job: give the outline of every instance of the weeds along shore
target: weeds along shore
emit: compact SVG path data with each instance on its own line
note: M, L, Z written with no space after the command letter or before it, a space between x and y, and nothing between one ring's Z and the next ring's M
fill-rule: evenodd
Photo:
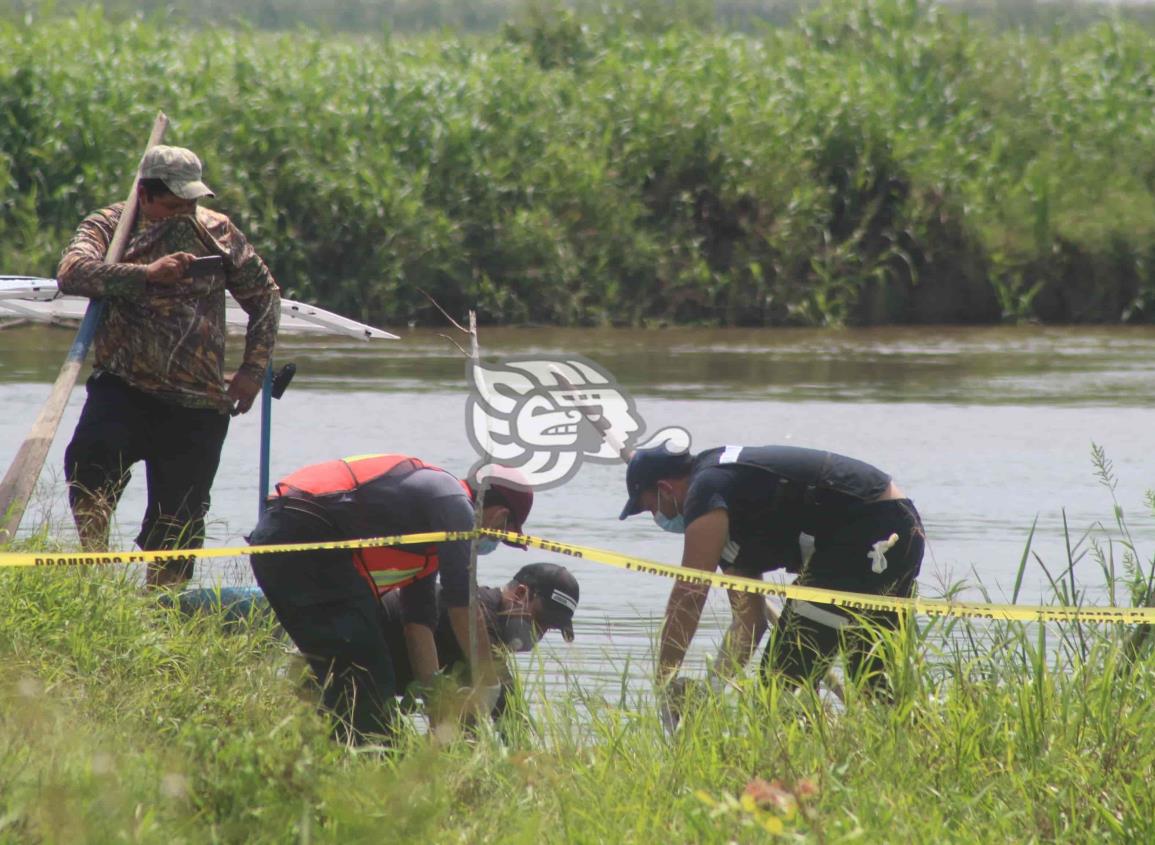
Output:
M138 139L159 106L172 117L171 141L197 149L222 207L259 246L287 294L375 322L439 322L424 289L453 314L476 305L483 322L583 325L624 324L803 325L1011 321L1150 322L1155 314L1155 74L1155 33L1120 17L1080 28L1010 29L910 0L856 0L827 4L775 27L733 34L689 14L659 26L646 15L542 13L486 34L268 33L233 27L179 27L158 19L114 21L93 10L0 23L0 184L0 269L48 277L80 217L118 198L138 153Z
M541 662L521 672L530 714L438 748L416 730L404 734L395 753L350 750L331 741L298 658L289 655L269 615L239 621L212 610L188 616L142 592L136 580L111 569L77 568L0 570L0 657L6 668L0 687L0 841L57 843L347 842L756 842L778 833L803 842L1151 841L1155 834L1155 798L1147 779L1155 763L1155 660L1134 629L1101 625L1028 625L953 619L912 620L882 640L894 700L883 704L848 682L844 705L812 693L749 681L722 694L691 696L676 734L666 734L650 692L633 689L625 666L620 686L597 688L575 673L547 686ZM1151 562L1140 557L1116 502L1116 539L1107 544L1067 537L1068 560L1047 569L1057 603L1085 601L1072 570L1085 557L1098 564L1112 603L1133 604L1149 594ZM1032 549L1028 540L1015 584L1015 599ZM39 536L23 546L52 545Z

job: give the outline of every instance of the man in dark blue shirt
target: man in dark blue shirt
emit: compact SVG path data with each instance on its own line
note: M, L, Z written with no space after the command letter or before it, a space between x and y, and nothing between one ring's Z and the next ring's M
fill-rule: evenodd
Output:
M780 568L797 573L799 585L878 595L911 596L923 555L924 533L919 514L887 474L861 461L824 451L785 446L748 447L726 446L694 454L669 452L663 447L636 451L627 470L628 499L621 519L648 510L662 529L685 535L682 566L712 572L720 566L726 574L757 578L764 572ZM763 657L762 674L779 673L796 681L816 681L840 645L847 649L850 673L876 686L884 684L881 661L871 650L869 637L849 614L835 606L789 599ZM661 637L658 678L662 685L674 680L699 621L708 589L679 580L671 592ZM715 672L724 678L744 666L767 628L766 607L760 595L730 591L733 618ZM897 615L888 611L863 614L876 625L897 627ZM814 554L803 564L800 536L813 536Z

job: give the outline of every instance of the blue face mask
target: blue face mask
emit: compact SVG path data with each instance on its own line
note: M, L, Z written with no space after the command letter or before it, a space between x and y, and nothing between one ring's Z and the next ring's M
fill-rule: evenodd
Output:
M673 517L668 517L663 514L661 510L661 492L659 488L658 493L658 506L654 513L654 519L659 528L670 533L681 534L685 534L685 523L684 514L679 513Z
M486 555L491 553L496 550L500 542L497 538L487 536L477 539L477 551L479 555Z

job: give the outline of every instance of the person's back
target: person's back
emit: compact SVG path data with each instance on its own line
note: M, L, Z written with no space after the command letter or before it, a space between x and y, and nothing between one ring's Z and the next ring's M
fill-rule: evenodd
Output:
M798 536L803 533L817 538L837 529L854 507L874 500L885 493L891 482L890 475L864 462L831 452L794 446L726 447L706 450L696 456L690 469L684 512L686 525L712 510L723 506L729 515L729 537L725 560L729 566L753 572L763 572L782 567L791 572L800 572L802 562Z

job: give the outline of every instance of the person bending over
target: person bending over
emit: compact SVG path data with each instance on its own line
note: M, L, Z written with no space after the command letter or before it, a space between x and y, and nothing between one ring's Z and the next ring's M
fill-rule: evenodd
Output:
M489 715L497 721L509 711L519 712L519 706L512 704L512 677L507 658L508 654L530 652L547 632L557 629L568 643L574 641L573 618L581 592L576 578L563 566L547 563L532 563L523 567L502 587L480 587L478 591L479 604L484 617L488 637L499 657L498 669L501 691ZM382 624L394 669L397 694L416 692L411 698L424 694L412 668L404 635L404 613L399 591L390 591L381 600ZM467 657L454 632L446 604L440 601L438 623L434 633L440 674L451 677L455 684L472 685Z
M255 554L250 559L254 575L281 624L308 661L323 690L322 706L335 717L334 735L358 744L371 735L390 735L395 726L397 681L379 606L381 595L398 590L406 650L414 678L427 685L440 665L435 638L438 613L435 584L439 581L453 635L463 652L469 649L469 539L427 545ZM438 467L402 454L356 456L305 467L280 480L249 540L253 546L359 539L429 532L470 532L474 525L473 503L477 489ZM516 471L496 467L483 499L482 522L484 528L520 532L532 508L533 495ZM488 713L502 690L480 607L477 620L478 666L471 667L475 685L468 708ZM498 543L492 537L478 540L478 553L489 553Z
M623 519L648 510L662 529L684 535L682 566L694 569L760 579L763 572L781 568L798 574L798 585L877 595L911 596L921 564L925 537L919 514L888 474L860 460L825 451L788 446L724 446L694 454L669 452L663 447L636 451L627 468L628 500L619 518ZM870 612L854 616L835 606L789 599L761 662L764 677L776 672L797 682L816 682L840 646L847 650L849 672L879 689L885 687L882 663L859 619L887 628L898 626L894 612ZM679 580L672 589L661 634L657 675L660 687L673 682L698 625L708 588ZM768 626L766 605L761 595L730 591L732 620L714 673L724 679L746 664ZM803 567L800 536L813 536L814 551Z

